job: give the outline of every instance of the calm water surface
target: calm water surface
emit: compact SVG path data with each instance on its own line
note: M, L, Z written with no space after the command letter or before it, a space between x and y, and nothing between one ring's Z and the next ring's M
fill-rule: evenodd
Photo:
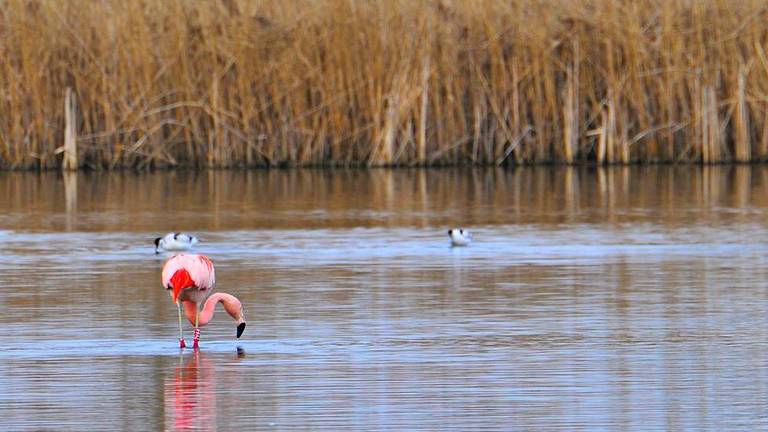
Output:
M768 170L762 167L592 169L299 171L49 174L0 174L0 430L7 430L449 430L765 430L768 426L768 259ZM190 231L202 238L198 250L211 256L217 267L217 289L242 298L249 324L242 340L234 339L234 323L222 312L203 330L201 351L177 349L176 309L159 283L164 256L153 254L152 238L172 230ZM459 225L471 229L476 240L468 248L449 248L446 229Z

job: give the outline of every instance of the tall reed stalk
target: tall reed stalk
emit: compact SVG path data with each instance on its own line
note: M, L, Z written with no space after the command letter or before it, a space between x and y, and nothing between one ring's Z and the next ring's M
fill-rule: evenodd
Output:
M571 163L698 162L756 161L768 159L768 5L762 0L593 0L587 1L523 0L0 0L0 168L50 168L62 165L65 130L64 100L68 86L76 95L77 166L94 168L209 167L300 165L395 165Z

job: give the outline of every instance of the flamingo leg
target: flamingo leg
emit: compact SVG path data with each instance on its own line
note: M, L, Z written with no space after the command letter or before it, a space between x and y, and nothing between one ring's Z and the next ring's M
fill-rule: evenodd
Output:
M199 326L199 307L196 307L195 320L195 326L193 338L193 348L196 349L199 347L199 337L200 333Z
M182 322L182 317L181 306L180 302L177 302L178 313L179 323L180 339L179 337L180 348L186 348L186 345L183 337Z

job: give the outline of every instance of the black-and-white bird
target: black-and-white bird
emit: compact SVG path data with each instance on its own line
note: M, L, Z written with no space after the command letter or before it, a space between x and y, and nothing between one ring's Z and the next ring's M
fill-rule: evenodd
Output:
M169 233L162 237L159 237L154 240L155 246L155 253L157 254L161 249L167 251L188 251L199 241L197 237L186 233Z
M469 245L472 239L471 235L469 231L462 229L459 228L455 229L449 229L448 232L449 238L450 236L452 246L465 246Z

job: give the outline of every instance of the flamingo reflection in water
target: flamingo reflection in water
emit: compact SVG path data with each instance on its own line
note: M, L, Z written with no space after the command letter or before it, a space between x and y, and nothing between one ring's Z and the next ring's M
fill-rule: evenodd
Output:
M216 384L214 367L210 360L205 358L203 353L197 350L191 355L180 355L179 364L175 369L173 377L166 379L164 388L165 410L165 430L216 430Z

